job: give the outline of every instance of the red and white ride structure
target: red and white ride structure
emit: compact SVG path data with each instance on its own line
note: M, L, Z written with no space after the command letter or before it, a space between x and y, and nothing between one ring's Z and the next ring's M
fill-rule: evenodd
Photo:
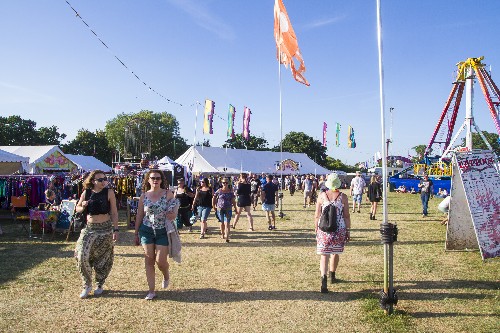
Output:
M457 64L458 68L458 73L452 89L433 134L430 141L425 150L424 157L426 157L433 151L442 151L441 158L445 158L453 148L454 143L464 129L466 130L465 145L464 150L472 150L472 130L473 128L481 137L490 150L492 150L491 146L486 139L474 120L473 107L473 102L474 80L477 79L483 93L498 134L500 137L500 124L499 120L500 106L500 91L485 68L485 64L482 63L484 57L470 58ZM465 120L461 127L454 137L452 138L458 112L464 90L466 99L466 115Z

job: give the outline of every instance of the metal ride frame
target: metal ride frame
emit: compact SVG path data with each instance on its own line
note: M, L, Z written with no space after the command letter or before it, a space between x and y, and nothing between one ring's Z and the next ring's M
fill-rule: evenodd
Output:
M432 150L432 145L437 145L441 148L444 148L441 158L446 157L452 149L453 144L464 129L467 129L466 140L466 150L472 150L472 135L471 130L473 126L489 149L492 150L492 148L475 122L473 115L473 80L477 78L489 109L498 134L500 137L500 125L499 121L500 105L500 91L485 68L485 64L481 62L485 57L471 58L457 64L458 70L457 78L453 83L453 87L430 141L425 150L424 157L428 156ZM466 115L465 120L457 134L451 140L464 88L466 88ZM441 135L441 139L437 140L438 135ZM444 141L441 140L444 135L445 137ZM449 120L445 123L445 119Z

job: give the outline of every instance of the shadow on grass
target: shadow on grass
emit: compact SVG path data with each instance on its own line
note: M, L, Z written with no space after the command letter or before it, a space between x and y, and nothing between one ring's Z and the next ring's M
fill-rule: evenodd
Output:
M186 303L220 303L250 301L292 301L296 300L303 301L315 301L338 302L354 301L365 298L374 291L368 290L364 290L352 292L346 291L341 292L331 291L327 294L323 294L318 291L257 291L239 292L220 290L212 288L190 289L162 291L157 291L157 300L165 300ZM108 298L142 298L146 295L144 291L119 291L109 290L99 297Z

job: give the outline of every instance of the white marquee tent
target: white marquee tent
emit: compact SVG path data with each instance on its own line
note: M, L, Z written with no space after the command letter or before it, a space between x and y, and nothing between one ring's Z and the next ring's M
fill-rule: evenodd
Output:
M100 170L104 172L112 172L112 168L93 156L67 154L66 154L64 155L79 167L77 169L85 171Z
M14 154L0 149L0 174L10 174L17 171L24 171L28 169L29 158Z
M46 145L44 146L0 146L0 149L29 159L29 163L26 171L31 174L45 173L49 172L70 172L76 170L77 166L67 158L60 148L56 145Z
M157 161L159 170L166 170L173 171L174 168L177 163L173 160L167 156L164 157Z
M295 153L283 152L282 157L280 152L247 150L243 149L230 149L214 147L192 146L185 153L175 160L175 162L186 167L194 173L222 173L237 174L241 172L254 173L269 173L276 174L280 173L276 167L281 161L289 159L300 164L298 174L327 174L332 172L320 166L303 153ZM283 174L295 174L298 172L293 172L289 170L284 170Z

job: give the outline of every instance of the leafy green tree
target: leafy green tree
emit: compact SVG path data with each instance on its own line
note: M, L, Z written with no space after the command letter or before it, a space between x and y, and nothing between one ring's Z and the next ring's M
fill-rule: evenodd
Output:
M341 160L333 158L327 155L326 160L326 165L325 167L330 170L337 170L348 172L354 172L357 170L356 167L347 165L342 162Z
M36 128L36 122L29 120L23 119L19 116L15 115L14 116L4 117L0 117L0 145L24 146L29 145L57 145L67 136L64 134L60 134L56 126Z
M482 133L485 137L488 142L491 146L494 152L497 156L500 156L500 145L498 141L499 137L498 134L494 133L490 133L485 131L482 131ZM472 135L472 147L475 149L481 149L485 150L489 149L481 137L478 133L473 132ZM463 138L462 141L462 146L465 146L465 138Z
M112 153L113 151L109 146L105 131L101 130L97 130L95 133L84 129L80 129L77 134L74 140L71 141L66 144L60 145L63 152L70 154L93 156L106 164L111 165L112 159Z
M313 138L302 132L291 132L286 134L282 142L283 151L297 153L305 153L310 158L323 167L327 167L326 160L327 156L326 152L327 148L323 146L321 142ZM273 151L280 151L280 146L273 147Z
M188 146L185 140L179 135L179 126L178 122L174 116L166 112L157 113L147 110L141 110L140 112L128 114L123 113L106 122L105 130L109 145L113 149L120 152L121 156L141 158L140 153L150 153L150 158L169 156L170 158L174 159L184 153Z
M424 155L427 145L422 145L421 144L411 148L417 153L417 156L415 156L412 158L412 162L414 163L418 163L419 162L423 159ZM429 156L432 152L432 147L429 152Z
M234 138L227 139L225 143L221 146L224 148L245 149L261 151L269 151L267 140L263 138L251 135L248 141L243 138L242 134L235 134Z

